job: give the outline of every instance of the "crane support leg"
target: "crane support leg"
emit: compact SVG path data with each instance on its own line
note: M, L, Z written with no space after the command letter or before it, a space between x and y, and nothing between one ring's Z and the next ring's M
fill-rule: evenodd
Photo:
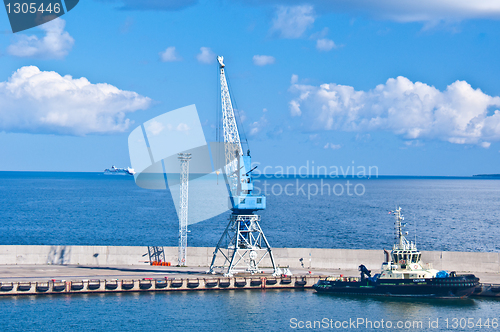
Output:
M262 272L258 265L263 262L265 258L269 257L268 263L272 266L273 274L278 274L278 269L275 263L271 248L259 224L260 215L244 215L232 214L228 224L214 251L209 273L216 273L216 269L221 273L227 276L231 276L238 272L257 273ZM222 261L217 262L222 264L216 267L216 260L219 253Z

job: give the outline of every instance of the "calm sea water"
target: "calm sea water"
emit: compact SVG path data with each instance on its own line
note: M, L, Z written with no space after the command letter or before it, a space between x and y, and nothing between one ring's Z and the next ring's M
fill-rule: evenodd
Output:
M88 295L0 298L0 330L5 331L270 331L297 330L355 330L359 331L382 330L411 331L487 331L500 329L497 325L500 317L500 302L485 300L417 300L319 295L311 291L298 291L269 290L265 291L224 291L114 294L100 295ZM322 328L317 322L316 329L306 329L309 320L314 328L314 320L323 323ZM347 324L350 320L357 324L349 323L349 328L335 328ZM387 330L388 321L393 328Z
M393 217L387 213L399 204L403 209L410 239L417 235L417 242L421 250L491 251L500 251L500 243L497 239L500 231L500 180L484 179L381 178L375 179L272 179L260 178L259 188L267 194L267 210L263 211L261 225L272 247L296 247L374 249L389 248L393 242ZM154 245L177 246L178 220L169 190L148 190L137 187L131 177L111 176L95 173L60 173L0 172L0 215L2 219L0 244L89 245ZM188 241L189 246L214 246L226 226L228 214L224 214L191 226Z
M333 296L316 294L312 291L267 291L232 291L113 294L97 295L0 297L0 331L222 331L343 330L382 330L391 321L392 330L411 331L487 331L500 329L497 324L500 317L500 302L495 300L428 300ZM268 209L262 213L262 226L273 247L366 248L374 249L389 248L393 241L393 217L387 213L398 204L403 206L411 238L416 232L419 246L422 250L500 251L499 242L500 181L483 179L442 179L382 178L363 180L343 179L298 179L269 179L259 184L262 191L268 190ZM137 187L132 178L88 173L22 173L0 172L0 244L105 245L177 245L178 222L169 191L145 190ZM190 226L189 246L213 246L226 225L228 215L224 215ZM324 190L315 194L315 188L330 185L330 195ZM357 323L346 328L334 328L347 324L350 320ZM290 195L278 192L286 187ZM314 328L314 320L318 329L307 329L309 323ZM353 191L356 184L358 195Z

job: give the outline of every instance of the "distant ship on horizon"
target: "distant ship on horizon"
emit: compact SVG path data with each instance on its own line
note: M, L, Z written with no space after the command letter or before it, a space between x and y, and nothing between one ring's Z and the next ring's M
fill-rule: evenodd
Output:
M135 173L134 169L129 167L125 168L118 168L113 165L111 168L107 169L104 170L104 174L107 175L134 175Z

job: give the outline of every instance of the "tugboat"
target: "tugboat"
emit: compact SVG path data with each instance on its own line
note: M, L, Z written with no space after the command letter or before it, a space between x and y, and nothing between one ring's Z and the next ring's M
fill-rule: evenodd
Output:
M359 265L360 277L329 277L318 281L313 287L318 292L325 293L392 296L442 298L465 298L472 294L479 283L479 279L473 274L458 275L454 272L440 271L430 268L424 269L421 259L421 253L417 249L416 244L406 239L404 235L402 229L406 224L402 223L404 219L400 207L394 211L389 212L394 214L396 234L398 242L394 245L391 253L384 250L387 259L382 265L380 274L375 274L372 278L371 273L364 265Z

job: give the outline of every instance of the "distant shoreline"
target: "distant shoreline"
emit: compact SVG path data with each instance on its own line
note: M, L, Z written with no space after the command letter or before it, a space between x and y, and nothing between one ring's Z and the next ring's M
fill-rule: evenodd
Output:
M487 177L496 178L500 178L500 174L476 174L478 175L473 175L473 177Z

